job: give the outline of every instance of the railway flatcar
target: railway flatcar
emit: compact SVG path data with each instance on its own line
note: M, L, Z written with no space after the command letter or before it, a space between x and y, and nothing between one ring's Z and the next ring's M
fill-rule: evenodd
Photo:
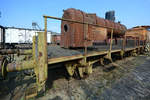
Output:
M129 56L138 54L143 52L144 50L145 45L142 45L138 44L134 46L129 47L125 42L126 42L130 44L129 40L125 41L129 37L133 38L135 40L137 39L142 40L141 36L136 34L134 35L126 33L126 29L127 30L125 26L121 24L112 22L111 21L102 19L98 17L94 14L87 14L79 10L74 9L70 8L72 9L65 10L64 13L63 18L52 17L50 16L44 16L45 26L45 32L38 32L38 36L35 36L33 39L32 49L30 52L24 51L24 53L28 54L27 56L32 55L32 58L27 59L19 62L20 61L9 61L8 56L4 55L0 56L0 74L2 77L6 77L7 73L10 72L32 69L35 73L36 79L36 92L41 92L39 91L45 90L46 81L48 78L48 69L56 68L57 67L53 65L58 65L58 64L62 65L58 67L65 67L68 74L71 77L75 75L79 76L80 78L84 78L88 75L92 73L93 64L97 62L104 66L105 66L105 61L109 61L110 63L114 63L113 58L117 57L122 58L126 56L126 55ZM47 24L48 18L56 19L62 21L61 28L61 47L51 46L50 48L47 44ZM92 49L89 53L88 50L90 48L84 49L86 48L82 49L84 51L83 52L77 49L66 49L64 48L75 47L85 47L85 43L87 43L87 46L91 46L95 42L101 42L109 43L109 45L105 44L95 51ZM144 42L145 40L147 38L144 38ZM107 49L102 49L104 48L109 48ZM122 42L117 42L120 41ZM56 56L59 55L61 56Z

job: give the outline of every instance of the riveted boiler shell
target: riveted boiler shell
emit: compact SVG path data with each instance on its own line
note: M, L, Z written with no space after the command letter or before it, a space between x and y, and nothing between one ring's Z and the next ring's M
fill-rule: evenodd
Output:
M87 39L91 40L90 35L93 35L91 34L90 34L92 30L91 31L91 27L90 25L87 29L84 24L74 23L72 22L62 21L61 26L61 41L60 45L63 47L67 47L65 48L72 47L83 47L85 46L84 41L86 37ZM86 14L85 13L80 11L81 10L69 9L67 10L65 10L63 16L63 18L68 19L84 22L93 23L93 20L90 20L90 18L86 16ZM88 41L87 44L88 45L92 45L92 41ZM95 23L97 22L94 19ZM83 33L86 32L86 35Z
M71 8L66 10L65 9L63 16L64 19L69 19L78 21L82 22L86 22L90 24L99 25L99 26L110 27L105 29L108 31L104 31L104 29L103 28L101 32L100 29L101 28L98 27L90 25L87 25L76 23L64 21L62 21L61 26L61 35L62 33L61 40L61 46L66 47L84 47L85 45L85 39L86 41L86 46L91 46L93 42L93 41L98 40L102 41L106 40L107 36L107 34L109 34L111 33L111 29L109 28L113 28L114 30L114 35L117 35L118 37L124 35L124 31L126 30L126 27L125 26L118 23L114 23L114 22L97 17L96 14L90 14L82 12L82 11ZM123 31L121 31L122 29ZM97 31L94 31L95 30ZM95 32L97 33L94 33Z

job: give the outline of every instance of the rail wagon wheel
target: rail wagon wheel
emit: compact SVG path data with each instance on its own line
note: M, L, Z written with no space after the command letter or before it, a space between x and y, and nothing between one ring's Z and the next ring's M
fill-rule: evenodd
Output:
M7 71L6 67L8 63L8 61L7 56L6 58L5 56L1 58L0 65L0 72L2 78L3 76L4 80L7 75Z

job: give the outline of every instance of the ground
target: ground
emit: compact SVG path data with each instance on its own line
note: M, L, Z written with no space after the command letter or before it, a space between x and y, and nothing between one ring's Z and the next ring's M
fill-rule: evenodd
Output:
M39 95L35 98L30 99L33 100L84 100L149 100L150 98L150 56L142 55L140 55L136 57L128 57L122 60L115 61L116 67L112 67L109 69L104 69L104 67L97 65L95 65L93 72L90 76L86 78L81 80L72 78L68 78L67 73L64 68L49 70L49 76L46 87L46 91L43 95ZM0 81L0 96L1 96L0 100L24 100L25 90L30 87L34 83L34 79L36 79L31 76L26 75L25 76L23 72L18 72L17 74L15 73L11 73L9 78L4 81ZM107 65L107 67L112 65L110 64L111 65Z

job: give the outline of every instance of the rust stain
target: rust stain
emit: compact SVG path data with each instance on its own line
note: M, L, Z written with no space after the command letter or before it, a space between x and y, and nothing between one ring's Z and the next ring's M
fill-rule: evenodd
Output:
M43 56L42 55L42 52L39 52L39 57Z

